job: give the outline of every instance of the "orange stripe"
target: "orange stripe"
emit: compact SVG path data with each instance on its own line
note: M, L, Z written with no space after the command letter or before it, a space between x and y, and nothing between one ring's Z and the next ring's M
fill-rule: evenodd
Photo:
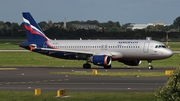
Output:
M56 48L49 44L47 40L46 43L49 47L50 47L54 49L59 49L57 48Z
M107 65L107 60L106 62L107 58L107 54L104 59L104 65Z

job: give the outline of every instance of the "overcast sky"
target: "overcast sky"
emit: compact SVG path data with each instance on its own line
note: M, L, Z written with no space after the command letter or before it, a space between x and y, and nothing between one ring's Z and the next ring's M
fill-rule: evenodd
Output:
M180 16L180 0L1 0L0 3L0 20L6 22L6 21L22 23L22 12L30 12L34 18L37 22L46 21L47 23L50 19L54 22L62 22L66 17L67 21L73 21L75 20L82 21L92 20L96 20L100 22L106 22L110 20L116 22L114 21L119 21L121 25L127 23L138 23L138 24L158 22L163 22L166 24L173 24L173 22L176 18Z

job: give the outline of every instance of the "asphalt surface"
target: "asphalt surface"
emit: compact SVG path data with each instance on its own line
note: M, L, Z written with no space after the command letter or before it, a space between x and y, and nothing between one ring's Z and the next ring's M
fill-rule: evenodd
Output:
M152 92L156 91L159 87L165 85L163 84L167 81L167 77L118 77L98 76L84 76L64 75L50 74L50 72L70 72L74 71L81 72L90 72L93 70L91 69L67 68L36 68L32 67L24 68L23 67L19 68L15 67L17 68L7 70L5 69L0 70L0 90L17 91L34 91L35 88L40 88L44 91L56 91L63 88L67 90L67 91L71 91L96 92ZM112 72L125 71L130 72L135 71L156 72L163 72L167 69L163 69L157 68L153 70L149 70L146 68L130 68L128 69L107 69L109 70L101 69L97 69L99 73L100 72Z

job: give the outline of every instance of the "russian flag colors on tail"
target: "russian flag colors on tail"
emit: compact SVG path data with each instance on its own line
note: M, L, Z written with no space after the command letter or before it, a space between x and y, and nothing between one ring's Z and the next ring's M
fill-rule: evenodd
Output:
M22 14L23 16L24 26L26 30L26 35L29 43L30 42L44 42L50 40L44 33L40 27L38 25L29 12L23 12Z

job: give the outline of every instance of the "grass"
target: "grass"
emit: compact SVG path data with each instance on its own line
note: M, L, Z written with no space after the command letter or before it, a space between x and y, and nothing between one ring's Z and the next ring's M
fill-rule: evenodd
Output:
M180 50L180 42L168 42L168 44L170 47L170 49L175 50Z
M55 75L59 74L72 75L76 75L91 76L121 76L125 77L123 76L134 77L156 77L165 76L165 72L140 72L136 71L138 72L98 72L97 74L93 74L90 72L50 72L50 74L55 74Z
M5 91L0 91L0 95L1 101L155 101L156 99L153 92L67 92L66 94L71 97L65 98L57 98L56 95L56 91L54 92L43 92L42 90L42 94L37 96L34 96L34 92L23 92Z
M84 62L83 61L67 60L54 58L47 56L32 52L0 52L0 66L33 66L31 67L39 66L52 67L56 67L73 66L80 66L81 63L81 66Z
M0 50L18 50L23 48L19 47L19 44L24 41L27 41L23 39L0 39Z
M19 45L19 44L5 43L0 43L0 50L22 50L21 46L20 48Z
M36 53L32 52L0 52L0 66L27 66L34 67L38 66L49 67L80 67L80 69L85 62L86 61L80 60L81 61L75 60L71 60L59 59L51 57ZM153 68L159 67L163 68L172 67L179 67L180 65L180 59L179 54L174 54L173 56L167 59L161 60L157 60L152 62L152 65L155 67ZM125 65L122 63L116 62L118 61L113 61L112 64L112 69L113 67L124 68L133 68L135 67ZM139 68L143 67L147 68L148 64L147 61L142 61L142 62L139 66L135 66ZM99 67L92 64L92 68L97 68ZM102 68L101 66L100 68Z

